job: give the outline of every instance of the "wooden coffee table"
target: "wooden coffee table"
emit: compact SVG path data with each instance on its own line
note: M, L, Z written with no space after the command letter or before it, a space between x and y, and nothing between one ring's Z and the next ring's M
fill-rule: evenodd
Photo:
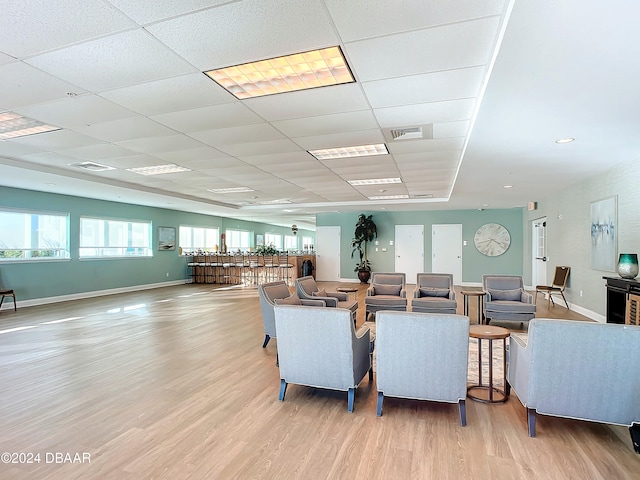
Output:
M478 384L474 385L469 385L467 389L467 394L469 398L485 403L502 403L507 401L509 389L506 380L507 365L506 360L506 340L510 335L510 331L505 328L489 325L470 325L469 337L478 339ZM493 381L493 340L502 340L503 344L503 380L504 390L501 390L494 386ZM483 384L482 371L482 340L488 340L489 367L488 384Z
M358 288L354 287L339 287L335 289L337 292L341 292L349 294L352 293L354 294L354 300L357 300L357 296Z

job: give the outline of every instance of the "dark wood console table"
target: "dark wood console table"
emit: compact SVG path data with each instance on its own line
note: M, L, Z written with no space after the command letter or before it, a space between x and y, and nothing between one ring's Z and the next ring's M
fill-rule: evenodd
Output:
M607 293L606 312L606 319L607 323L612 323L625 324L625 312L629 294L640 295L640 281L625 279L618 277L605 277Z

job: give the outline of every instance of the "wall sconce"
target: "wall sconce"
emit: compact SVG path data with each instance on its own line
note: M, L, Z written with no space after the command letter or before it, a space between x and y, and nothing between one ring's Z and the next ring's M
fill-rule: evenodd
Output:
M298 229L297 225L293 224L295 225L292 225L291 229L294 235L297 235Z

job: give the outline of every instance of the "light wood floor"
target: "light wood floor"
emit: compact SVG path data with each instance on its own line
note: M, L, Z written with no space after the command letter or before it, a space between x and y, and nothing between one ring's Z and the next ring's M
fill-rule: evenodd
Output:
M347 394L290 385L285 402L278 402L279 372L275 364L277 339L262 349L263 330L256 288L224 288L208 285L184 285L121 295L0 312L0 386L0 452L40 453L40 464L0 464L0 478L5 479L347 479L640 479L640 455L634 454L626 428L543 416L538 417L536 438L527 437L526 412L514 394L506 404L488 405L467 400L468 426L460 427L456 405L386 398L384 416L376 417L376 385L365 379L357 391L354 414L347 413ZM559 306L547 310L546 302L540 301L538 316L583 318ZM90 456L90 463L58 464L46 461L65 453ZM365 287L361 285L358 294L362 303ZM358 324L365 319L360 308ZM336 284L323 285L330 291Z

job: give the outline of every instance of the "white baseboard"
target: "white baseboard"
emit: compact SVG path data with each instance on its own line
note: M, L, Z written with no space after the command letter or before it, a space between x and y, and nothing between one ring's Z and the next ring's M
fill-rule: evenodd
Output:
M23 300L17 299L18 308L41 305L96 297L117 294L133 292L137 291L185 284L185 279L177 280L152 284L139 285L96 291L82 292L74 294L40 298L36 299ZM2 310L9 309L13 310L13 302L7 302L5 301L2 306Z
M590 318L600 323L606 323L606 316L597 313L575 304L569 304L571 310L575 312Z

